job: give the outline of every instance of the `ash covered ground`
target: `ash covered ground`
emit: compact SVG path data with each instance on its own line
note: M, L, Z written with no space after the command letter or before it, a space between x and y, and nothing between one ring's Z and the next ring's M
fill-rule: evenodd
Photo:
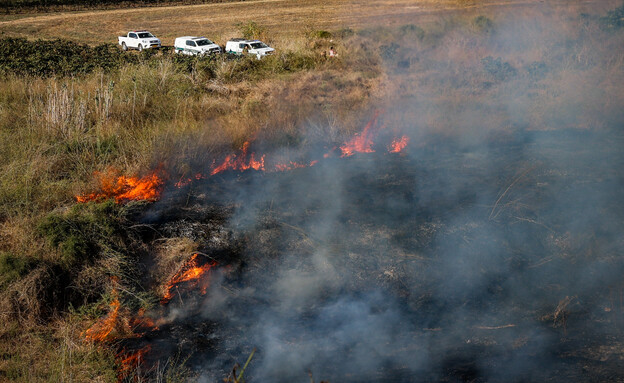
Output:
M152 344L151 361L179 354L204 382L221 381L236 362L242 365L254 348L258 349L244 375L251 382L284 382L322 380L334 382L495 381L621 381L624 356L622 290L623 211L622 196L623 139L616 134L578 131L532 132L519 130L516 134L491 139L485 147L434 137L402 154L362 153L348 158L323 160L315 166L282 173L228 172L168 194L141 217L163 238L186 238L198 243L201 256L221 264L213 273L206 296L194 291L180 293L153 315L166 318L165 324L130 344Z

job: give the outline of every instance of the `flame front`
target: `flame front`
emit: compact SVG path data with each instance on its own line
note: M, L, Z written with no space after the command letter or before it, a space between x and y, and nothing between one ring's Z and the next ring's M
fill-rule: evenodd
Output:
M409 141L409 137L404 135L399 139L395 139L391 144L389 150L390 153L398 153L400 152L408 145Z
M134 352L129 352L122 351L116 356L119 361L118 378L119 383L123 381L132 374L142 362L144 359L144 355L151 350L151 346L148 345Z
M159 169L157 169L143 177L135 177L119 176L117 170L111 170L106 173L95 172L99 180L101 191L84 195L80 195L76 197L77 201L82 203L95 200L109 199L114 198L117 203L134 200L141 200L154 201L158 200L162 191L164 184L163 178Z
M371 147L374 143L373 140L377 134L380 128L376 128L376 124L379 112L376 112L374 116L365 127L361 134L357 134L350 140L344 143L340 148L342 152L341 157L349 157L357 152L362 153L371 153L376 151Z
M258 161L255 157L255 153L248 154L250 144L249 142L245 142L239 154L229 154L222 163L214 168L211 172L211 176L222 172L226 170L237 170L242 171L250 169L265 171L265 166L264 162L266 156L262 155Z
M76 196L77 202L86 202L95 200L114 199L118 203L135 200L155 201L159 199L164 187L164 174L160 167L146 176L140 177L120 176L118 171L111 170L106 173L94 173L99 179L100 191L88 194ZM197 173L191 176L184 175L173 185L178 188L184 187L196 180L205 179L228 170L239 171L244 171L252 169L258 171L266 171L265 154L259 155L249 150L251 145L249 141L243 144L239 152L227 155L218 165L214 162L208 174ZM373 147L379 132L386 127L377 123L381 111L377 111L361 132L340 146L332 149L322 157L326 159L338 154L342 157L348 157L358 153L371 153L376 151ZM282 172L316 165L319 160L305 161L286 159L282 161L269 161L268 171ZM393 153L401 152L409 143L409 137L404 135L400 138L395 138L388 147L388 152Z
M119 315L120 301L116 297L110 304L110 310L108 314L100 319L85 331L82 334L85 338L90 340L95 341L101 342L106 340L109 335L116 327Z
M192 289L199 287L202 295L206 294L209 283L208 278L204 278L213 267L218 264L215 262L209 262L199 266L198 254L194 254L180 269L166 285L166 291L161 301L161 305L170 301L174 295L174 288L177 290L182 283L189 283L188 289Z

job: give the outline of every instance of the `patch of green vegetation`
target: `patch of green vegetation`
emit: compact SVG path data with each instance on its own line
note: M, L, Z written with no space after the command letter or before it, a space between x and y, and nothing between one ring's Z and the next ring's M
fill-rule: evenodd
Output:
M356 35L363 37L382 43L390 43L396 41L398 37L396 29L385 27L371 27L369 28L365 28L358 31Z
M352 29L348 27L344 27L334 32L335 37L343 39L349 38L355 34L355 31Z
M400 48L400 47L397 43L392 43L388 45L382 45L380 48L380 53L381 57L385 60L392 60L396 58L397 53Z
M253 21L250 21L246 23L242 23L237 25L241 34L243 38L248 39L264 39L266 32L266 28L260 25Z
M537 80L542 78L545 77L548 72L548 67L545 62L541 61L537 61L539 62L533 62L528 65L527 65L526 69L528 74L532 79Z
M311 38L329 39L332 38L332 33L328 31L324 30L313 30L308 33L308 37Z
M600 23L603 28L609 30L616 30L624 27L624 5L610 11L604 16L600 18Z
M25 275L34 267L35 263L33 260L23 256L19 256L9 252L0 252L0 289L10 283L19 279Z
M492 31L494 27L494 24L492 20L485 16L482 15L475 17L472 22L473 27L479 32L487 33L488 32Z
M111 200L101 203L75 204L67 213L52 213L45 217L38 227L39 232L49 241L51 245L59 249L61 254L61 264L68 269L80 264L93 260L99 252L105 249L117 250L120 246L120 239L123 235L122 222L124 218L121 208Z
M503 62L501 57L495 58L489 56L482 59L481 62L485 71L491 75L495 80L500 81L505 81L509 79L517 74L517 70L511 64L507 62Z
M415 39L420 41L424 39L425 35L425 30L422 28L413 24L407 24L407 25L400 26L399 31L402 35L404 39Z
M68 40L61 39L51 40L38 40L32 41L22 38L2 38L0 42L0 73L39 76L65 75L63 76L89 73L97 69L108 71L119 68L122 64L138 61L138 56L125 54L113 44L104 44L94 47Z

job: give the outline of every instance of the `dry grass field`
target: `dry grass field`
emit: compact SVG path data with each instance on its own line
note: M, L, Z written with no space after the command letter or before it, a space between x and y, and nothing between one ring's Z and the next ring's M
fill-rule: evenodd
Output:
M336 0L327 2L315 0L254 0L240 2L143 8L30 15L10 16L0 16L0 35L5 36L14 36L30 38L65 38L93 44L109 42L115 42L117 35L123 34L129 30L143 28L148 29L163 39L163 43L171 45L174 38L181 35L205 35L222 43L229 38L238 36L237 24L254 21L266 27L271 37L295 37L307 28L333 30L347 27L356 28L375 26L396 26L407 24L425 25L439 22L440 17L447 18L460 14L464 16L489 15L512 12L520 14L535 12L535 6L540 14L546 9L550 12L561 10L565 12L582 12L612 9L618 2L614 0L603 1L593 0L579 1L553 0L546 3L542 0L483 0L392 0L370 1Z

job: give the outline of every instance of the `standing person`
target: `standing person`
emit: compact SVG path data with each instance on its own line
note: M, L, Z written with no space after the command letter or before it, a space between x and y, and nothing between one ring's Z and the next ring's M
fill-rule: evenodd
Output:
M329 50L329 57L335 57L336 55L336 53L333 46L331 46Z

